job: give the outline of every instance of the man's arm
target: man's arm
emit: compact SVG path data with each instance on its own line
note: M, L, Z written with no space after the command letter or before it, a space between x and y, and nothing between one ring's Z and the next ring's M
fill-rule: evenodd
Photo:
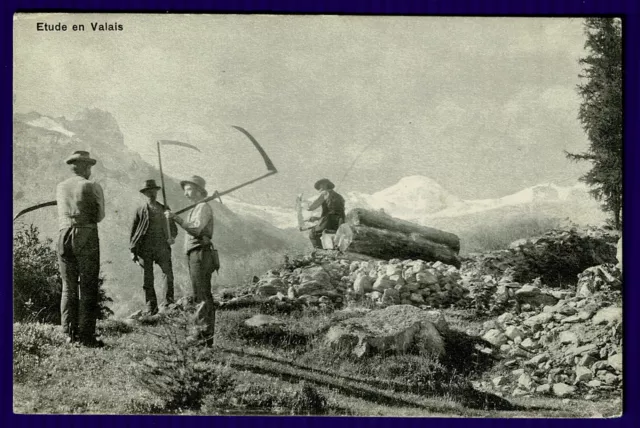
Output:
M97 215L96 222L100 222L104 219L105 215L105 204L103 190L100 184L94 182L92 187L93 187L97 209Z
M326 198L326 193L324 192L322 192L318 198L308 207L308 211L313 211L320 207L325 200Z
M183 220L181 217L175 216L174 219L187 233L195 237L200 238L204 229L213 219L213 213L211 208L208 204L204 203L196 206L191 215L191 221Z

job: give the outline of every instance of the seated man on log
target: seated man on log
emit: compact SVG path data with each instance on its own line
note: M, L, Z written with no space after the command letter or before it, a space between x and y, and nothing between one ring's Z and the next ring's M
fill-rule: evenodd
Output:
M315 249L323 249L321 238L323 231L334 233L345 220L345 200L341 195L334 191L335 185L328 179L325 178L317 181L313 187L320 192L319 196L308 208L309 211L313 211L322 206L321 217L310 217L310 221L320 221L317 225L310 229L309 237Z

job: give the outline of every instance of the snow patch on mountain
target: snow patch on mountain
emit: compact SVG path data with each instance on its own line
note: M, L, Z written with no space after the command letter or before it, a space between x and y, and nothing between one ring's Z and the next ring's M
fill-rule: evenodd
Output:
M26 122L26 124L31 126L41 128L50 131L59 133L64 135L70 138L74 136L75 134L64 127L52 118L45 116L41 116Z
M537 213L554 217L568 218L579 223L601 223L605 217L598 205L588 194L588 187L582 183L566 187L550 183L536 185L506 196L490 199L464 200L452 194L432 179L422 176L410 176L402 179L394 185L375 193L349 192L345 194L347 212L355 207L373 210L381 210L394 217L425 225L429 225L438 220L451 219L471 216L475 214L489 213L493 210L520 210L527 213ZM229 198L228 203L231 209L246 214L258 217L280 228L297 228L297 222L293 202L291 208L260 206ZM316 196L306 199L309 204ZM305 218L309 215L305 210Z

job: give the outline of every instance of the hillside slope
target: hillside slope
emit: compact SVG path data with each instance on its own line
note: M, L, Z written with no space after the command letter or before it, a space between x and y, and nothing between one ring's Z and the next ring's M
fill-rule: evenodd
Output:
M14 116L14 141L13 178L14 214L23 208L55 198L55 185L70 176L69 170L63 160L75 150L88 150L98 161L92 171L92 177L104 188L106 203L106 216L100 227L102 269L107 278L107 291L115 301L114 308L117 314L123 314L139 306L142 301L142 270L131 262L128 247L129 227L135 207L145 199L139 192L145 179L154 178L159 182L159 172L124 145L124 138L115 119L107 112L95 109L82 111L73 119L48 117L35 113ZM215 218L214 243L220 252L222 267L220 276L214 279L219 285L232 286L248 275L265 270L263 265L285 252L294 252L307 247L307 241L300 233L281 230L250 214L237 214L232 208L217 202L211 202ZM17 222L32 223L39 227L44 237L57 238L57 221L55 207L50 207L29 213ZM188 276L182 252L184 232L180 232L173 253L177 297L184 294ZM177 179L165 177L167 197L176 209L188 205Z

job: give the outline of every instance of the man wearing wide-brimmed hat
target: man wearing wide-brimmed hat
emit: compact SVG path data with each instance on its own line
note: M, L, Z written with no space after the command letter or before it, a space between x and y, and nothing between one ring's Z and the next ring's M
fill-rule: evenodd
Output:
M330 231L335 233L339 227L345 220L345 201L343 197L334 190L335 186L329 179L324 178L319 180L314 184L314 188L321 193L319 197L309 206L308 210L313 211L321 206L322 210L319 218L311 216L310 221L319 220L319 223L310 230L309 238L315 248L322 248L321 238L323 231Z
M100 347L104 344L95 337L96 322L99 312L98 298L100 261L99 239L97 224L105 217L103 189L99 184L89 179L92 166L96 164L96 160L91 158L87 151L75 151L66 161L75 175L57 185L56 194L60 232L57 247L60 273L62 278L61 323L69 342L79 342L84 345Z
M180 183L184 191L185 196L192 202L197 204L190 212L186 221L169 211L165 211L166 217L176 222L187 234L185 245L194 300L199 306L195 316L199 329L189 338L195 341L199 341L208 345L213 343L214 324L215 320L214 303L211 291L211 278L215 268L212 240L214 225L213 211L210 206L201 200L207 197L206 183L203 178L195 175Z
M161 187L156 184L155 180L149 178L140 192L148 199L136 209L130 233L130 249L133 261L138 263L143 269L143 288L146 308L144 314L153 315L158 312L158 305L156 293L154 287L154 273L153 268L154 262L161 268L163 288L165 292L165 306L174 302L174 278L172 268L171 247L178 232L174 222L169 222L169 230L167 230L167 220L164 215L166 207L157 201L157 194Z

